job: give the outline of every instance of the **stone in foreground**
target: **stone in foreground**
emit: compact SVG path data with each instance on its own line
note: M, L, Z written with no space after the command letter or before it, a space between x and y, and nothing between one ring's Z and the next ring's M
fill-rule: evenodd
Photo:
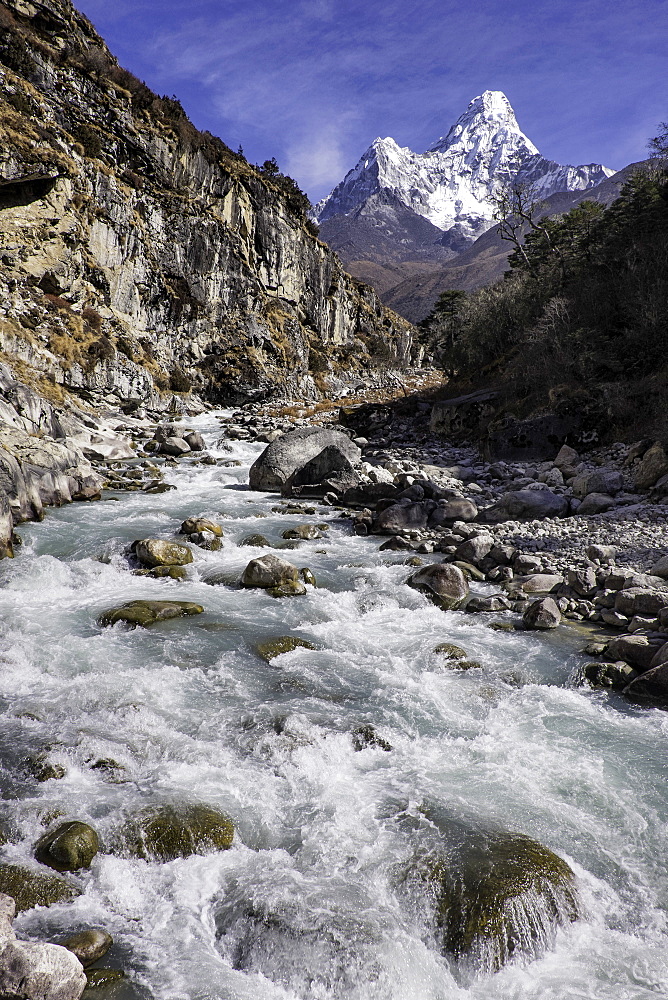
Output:
M624 690L624 694L634 699L654 701L668 707L668 661L643 673L630 682Z
M98 624L103 627L111 626L121 621L133 627L147 627L157 622L186 615L201 614L204 610L203 606L191 602L177 601L165 601L135 600L105 612L98 618Z
M14 899L7 895L0 894L0 995L11 1000L78 1000L87 985L87 980L81 963L71 951L56 944L18 941L11 925L16 911Z
M443 951L476 966L483 971L496 971L510 960L522 956L530 958L537 957L552 944L557 926L577 919L579 912L574 875L568 864L543 845L525 836L513 834L484 834L471 832L463 842L440 857L436 854L423 861L422 875L434 894L436 906L436 921L440 932Z
M234 825L229 817L211 808L201 805L165 805L146 808L138 817L127 824L123 832L123 838L130 853L145 859L165 862L195 854L203 854L230 848L234 837Z

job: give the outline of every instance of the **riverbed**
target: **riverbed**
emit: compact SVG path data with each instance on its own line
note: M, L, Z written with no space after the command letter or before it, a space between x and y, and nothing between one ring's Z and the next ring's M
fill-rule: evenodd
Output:
M189 422L206 436L209 453L238 466L205 466L185 458L165 476L176 489L160 494L106 492L104 501L50 510L43 523L23 525L17 557L0 564L2 789L1 819L11 835L2 855L12 862L27 862L44 827L59 817L83 820L96 828L104 848L79 880L85 892L73 902L25 912L15 922L19 934L56 940L86 925L106 928L116 940L107 964L124 968L128 979L103 994L113 1000L427 1000L637 1000L667 996L668 808L666 793L668 713L576 685L581 639L561 628L558 635L492 631L488 623L514 616L443 612L410 587L406 552L379 552L380 539L355 536L333 508L319 507L315 514L285 513L280 497L248 491L248 467L265 446L236 442L222 443L215 413ZM535 960L516 961L495 974L461 969L440 952L427 908L406 897L400 877L416 846L400 817L421 815L425 807L442 809L474 826L515 831L536 839L565 859L577 875L583 918L559 930L552 948ZM150 804L201 802L230 815L237 831L232 849L160 864L105 852L122 820ZM186 516L209 516L224 528L224 547L217 552L193 548L194 561L184 582L132 575L125 550L143 536L173 538ZM249 560L270 550L314 572L318 585L301 597L274 599L265 592L235 586ZM205 613L134 630L96 625L101 611L138 598L196 601ZM305 523L329 525L321 538L284 551L240 544L258 532L280 547L284 530ZM316 649L297 648L267 664L256 644L286 634L309 641ZM65 778L36 783L22 763L41 751L66 770ZM458 644L479 667L457 670L433 648L444 641ZM356 751L352 734L369 725L392 749L371 745Z

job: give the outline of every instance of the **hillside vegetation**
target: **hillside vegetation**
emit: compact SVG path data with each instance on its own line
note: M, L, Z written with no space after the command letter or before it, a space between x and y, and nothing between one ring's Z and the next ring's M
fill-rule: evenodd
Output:
M516 247L509 259L510 267L503 280L472 294L445 292L422 327L427 347L453 378L454 390L490 384L505 389L505 407L520 417L547 408L564 414L580 408L606 437L630 439L644 435L668 437L668 172L664 161L658 160L652 169L634 174L610 208L588 200L558 218L542 220Z

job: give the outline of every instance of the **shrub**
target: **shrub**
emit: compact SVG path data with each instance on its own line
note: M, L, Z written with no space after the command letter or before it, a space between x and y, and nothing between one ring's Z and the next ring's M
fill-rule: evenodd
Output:
M191 381L181 367L177 365L175 365L170 374L170 387L172 391L179 392L187 392L191 390L192 386Z
M96 158L101 152L103 147L100 135L95 128L86 124L80 124L73 127L71 133L73 137L83 148L86 156L90 158Z

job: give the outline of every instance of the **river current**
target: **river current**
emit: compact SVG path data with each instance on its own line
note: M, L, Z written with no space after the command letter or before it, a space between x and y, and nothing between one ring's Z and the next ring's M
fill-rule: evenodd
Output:
M26 863L48 820L58 815L90 823L108 843L121 819L152 803L201 802L232 816L237 831L232 849L160 864L101 852L79 879L85 890L74 902L25 912L15 920L18 934L56 940L84 926L100 926L115 936L109 963L125 968L128 980L103 994L111 1000L547 1000L647 1000L668 995L668 807L666 793L668 713L627 704L620 697L575 686L578 636L492 631L487 623L505 617L441 611L407 585L406 553L378 552L380 539L356 537L330 507L308 516L273 512L280 498L247 490L248 467L265 446L231 441L227 451L215 449L220 432L214 413L189 422L204 434L212 454L242 463L237 467L203 466L185 460L166 474L176 489L162 494L120 493L118 502L79 503L48 512L43 524L23 524L17 558L0 563L2 800L0 819L14 832L4 860ZM537 959L508 965L498 973L465 974L439 952L427 910L407 898L396 875L412 856L411 837L396 816L417 813L425 803L476 823L527 834L563 857L576 873L584 917L558 931L553 948ZM327 537L278 554L314 571L318 585L302 597L281 599L231 586L251 558L273 551L238 544L259 531L275 543L294 524L329 522ZM133 576L123 553L133 538L173 537L183 519L204 514L220 522L226 534L221 552L195 551L187 582ZM134 631L95 624L101 611L136 598L195 600L206 612ZM21 761L42 750L67 769L65 778L38 783L26 777ZM254 649L258 642L287 634L313 642L266 664ZM433 649L446 640L461 645L481 669L452 670ZM352 733L368 724L394 749L354 749ZM118 768L91 768L97 760L112 760Z

